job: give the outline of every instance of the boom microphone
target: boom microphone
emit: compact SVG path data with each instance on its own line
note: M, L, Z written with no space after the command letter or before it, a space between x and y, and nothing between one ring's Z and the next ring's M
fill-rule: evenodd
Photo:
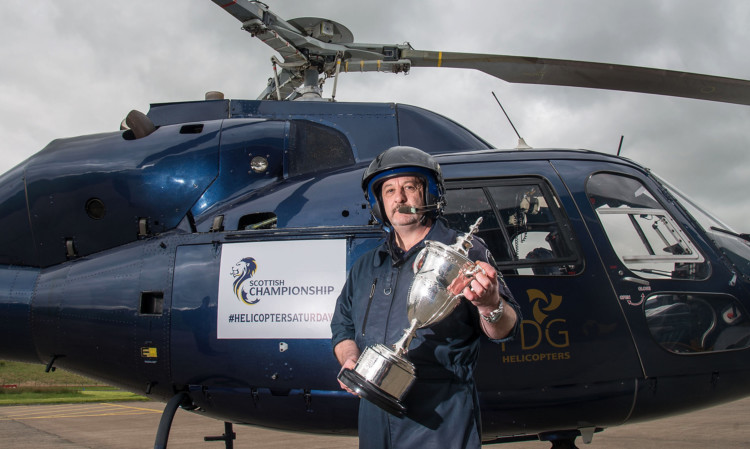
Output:
M427 205L419 207L408 206L408 205L401 206L397 209L399 213L406 214L421 214L425 212L436 210L438 209L438 204L433 204L431 205Z

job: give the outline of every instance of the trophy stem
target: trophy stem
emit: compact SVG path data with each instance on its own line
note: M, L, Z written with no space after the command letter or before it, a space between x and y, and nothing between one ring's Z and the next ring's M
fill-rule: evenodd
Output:
M394 349L397 356L402 356L406 353L418 327L418 320L415 318L411 320L409 329L406 329L404 334L393 346Z

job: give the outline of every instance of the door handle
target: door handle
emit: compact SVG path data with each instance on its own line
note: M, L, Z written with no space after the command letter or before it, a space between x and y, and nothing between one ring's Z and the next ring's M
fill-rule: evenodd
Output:
M623 281L631 282L637 284L645 286L650 286L650 285L649 281L643 279L627 276L622 278Z

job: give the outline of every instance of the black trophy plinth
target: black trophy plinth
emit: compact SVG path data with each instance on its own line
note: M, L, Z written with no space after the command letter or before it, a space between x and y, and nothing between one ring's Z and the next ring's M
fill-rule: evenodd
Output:
M359 396L367 400L385 411L397 417L403 417L407 410L402 402L385 392L367 380L361 375L352 369L344 368L337 378Z

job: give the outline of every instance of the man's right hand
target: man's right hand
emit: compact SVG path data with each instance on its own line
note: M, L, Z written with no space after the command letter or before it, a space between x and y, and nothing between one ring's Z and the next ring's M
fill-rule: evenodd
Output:
M354 369L360 354L360 352L354 340L343 340L334 347L334 354L341 365L343 369ZM341 388L355 396L357 394L339 380Z
M340 372L344 370L345 369L354 369L356 365L356 360L354 360L348 359L350 360L346 360L344 364L343 364ZM342 389L350 393L350 394L357 395L356 393L347 386L340 380L338 380L339 383Z

